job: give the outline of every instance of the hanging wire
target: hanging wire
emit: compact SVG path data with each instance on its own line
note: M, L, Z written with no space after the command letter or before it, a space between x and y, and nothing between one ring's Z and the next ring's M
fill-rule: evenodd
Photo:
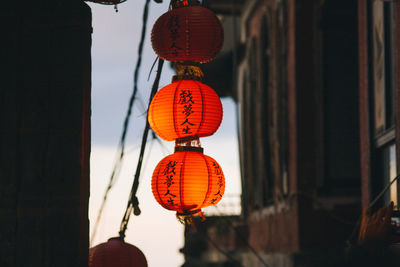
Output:
M200 235L202 236L221 253L226 256L229 261L234 264L236 264L233 266L243 267L243 265L239 261L235 259L227 252L222 249L210 238L209 238L207 234L205 235Z
M147 169L147 165L149 162L149 161L151 154L152 148L153 150L154 142L152 141L156 140L152 135L150 142L150 147L149 147L147 155L143 162L143 169L145 170Z
M139 180L143 159L144 154L147 142L148 132L149 134L150 126L148 120L146 120L146 125L143 133L140 153L135 174L134 179L131 190L126 209L122 220L120 226L120 230L119 234L122 240L124 239L127 226L129 222L130 216L132 212L137 216L142 212L140 211L138 198L136 196L137 191L139 184ZM156 77L152 88L149 100L149 106L152 99L156 93L158 89L160 79L164 60L159 59Z
M160 139L154 132L153 130L152 133L154 139L155 137L155 139L163 150L164 157L165 156L171 154L171 151L167 148L163 142L162 143Z
M243 267L242 263L236 259L228 252L224 250L213 240L207 235L209 234L199 234L199 236L208 242L218 251L222 254L226 256L227 260L234 264L232 267ZM191 230L196 233L198 228L196 225L196 220L195 220L192 218L191 217L190 224L186 224L186 227L190 227Z
M247 247L251 252L259 261L262 264L266 267L270 267L269 266L260 255L249 243L247 239L242 235L238 229L233 226L233 222L232 221L228 216L224 216L220 210L219 209L217 205L214 206L218 213L218 217L219 217L228 222L229 227L234 230L237 236L244 242Z
M333 212L329 211L329 207L316 197L316 196L302 192L298 191L290 194L285 199L281 200L288 205L290 204L292 199L297 196L306 198L310 200L315 204L324 210L328 216L340 223L347 225L356 225L356 222L352 221L350 221L339 216Z
M142 21L142 25L141 36L138 48L138 57L135 68L134 75L133 87L133 91L130 98L127 112L124 120L122 133L120 138L119 147L113 169L111 173L107 187L105 191L101 205L97 215L90 241L91 245L96 235L98 226L107 200L108 194L112 188L119 175L121 169L124 156L125 150L126 137L130 120L132 113L133 106L138 90L137 84L142 58L144 42L146 30L147 29L148 13L150 0L146 0L143 12Z
M246 238L242 235L238 229L234 227L232 221L229 217L225 216L219 211L218 206L214 206L218 212L218 216L228 222L229 227L234 230L236 234L245 244L250 250L264 266L268 267L269 266L262 258L257 252L248 242ZM400 178L400 174L390 181L381 191L370 203L368 209L372 209L374 206L390 187L390 186ZM346 243L353 239L356 233L362 218L362 213L359 218L355 224L347 221L333 214L330 214L334 219L345 224L350 224L355 225L351 235L346 241ZM210 239L207 235L201 235L209 242L220 252L231 259L231 256L218 247L214 241ZM303 196L308 196L305 194L296 193L296 195ZM317 204L323 206L323 203L318 201ZM316 200L314 197L310 199L315 202Z

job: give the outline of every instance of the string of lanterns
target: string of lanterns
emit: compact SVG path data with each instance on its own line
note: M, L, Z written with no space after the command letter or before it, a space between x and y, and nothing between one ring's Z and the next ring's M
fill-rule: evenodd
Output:
M201 209L208 206L217 204L221 199L225 189L225 180L223 172L219 164L212 158L203 154L203 149L200 144L199 137L211 136L218 128L222 120L222 103L214 90L201 82L203 74L198 64L210 62L221 49L223 41L223 30L219 20L212 11L201 6L197 0L177 0L171 2L171 9L160 17L153 26L151 37L152 46L157 55L162 59L174 62L177 73L172 79L172 83L159 90L150 104L148 115L149 124L157 135L167 141L175 141L175 152L160 161L153 172L152 181L152 191L155 198L160 205L166 209L176 211L179 218L189 222L193 215L199 215L203 217Z
M222 122L222 103L214 90L201 82L203 74L198 64L210 62L221 49L223 41L223 29L218 19L213 12L200 6L198 0L172 0L170 10L158 19L153 28L151 38L153 48L160 59L174 62L177 73L172 79L172 83L159 90L153 98L150 104L148 114L148 122L156 134L166 141L175 141L175 152L161 160L156 167L152 176L152 191L155 198L160 205L166 209L176 211L178 218L185 222L190 222L193 215L199 215L203 217L201 209L208 206L217 204L222 198L225 188L225 180L223 172L219 164L212 158L204 154L198 138L209 136L216 132ZM128 267L133 266L147 267L147 262L143 253L135 246L124 242L124 235L120 233L119 237L111 238L106 242L89 249L89 267ZM126 0L91 0L91 1L105 4L120 3Z

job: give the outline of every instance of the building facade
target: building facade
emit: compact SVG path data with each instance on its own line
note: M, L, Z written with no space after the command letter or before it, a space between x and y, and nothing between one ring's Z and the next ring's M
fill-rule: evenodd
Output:
M400 88L400 40L399 25L400 3L396 1L363 0L278 0L217 1L213 0L202 3L219 14L224 25L226 46L218 59L204 67L206 75L209 68L227 69L225 76L233 77L231 84L221 85L211 77L207 82L220 89L220 95L233 97L238 104L239 139L242 179L242 213L240 218L228 218L230 227L217 232L218 219L212 220L205 232L209 238L198 255L187 260L184 266L196 266L196 259L201 260L204 266L248 266L318 266L335 254L335 250L343 248L346 240L354 241L358 232L357 220L361 213L398 173L400 116L398 103ZM398 183L394 182L376 203L375 207L381 207L392 201L397 205ZM188 229L185 236L187 245L193 236Z

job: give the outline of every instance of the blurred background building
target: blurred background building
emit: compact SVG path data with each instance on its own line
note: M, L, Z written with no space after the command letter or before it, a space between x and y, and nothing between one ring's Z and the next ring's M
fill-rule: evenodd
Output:
M204 4L220 16L225 30L225 42L229 43L219 57L204 67L208 83L221 90L219 94L235 98L238 105L239 139L242 183L241 216L215 216L196 233L187 227L185 237L185 266L322 266L337 255L335 251L344 247L346 240L354 241L357 234L357 217L397 174L399 154L399 102L400 38L400 3L395 1L369 0L231 0L203 0ZM398 200L398 184L396 181L379 201L378 207ZM208 75L214 70L228 70L215 77Z

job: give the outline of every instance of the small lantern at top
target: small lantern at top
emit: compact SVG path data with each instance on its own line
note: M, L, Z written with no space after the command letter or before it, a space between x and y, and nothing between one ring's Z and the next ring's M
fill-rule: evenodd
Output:
M206 8L200 6L197 1L189 1L175 1L173 4L173 9L162 15L156 22L153 27L151 35L151 40L153 48L159 57L165 60L175 62L190 62L205 63L211 61L221 49L223 42L223 29L219 20L213 12Z

